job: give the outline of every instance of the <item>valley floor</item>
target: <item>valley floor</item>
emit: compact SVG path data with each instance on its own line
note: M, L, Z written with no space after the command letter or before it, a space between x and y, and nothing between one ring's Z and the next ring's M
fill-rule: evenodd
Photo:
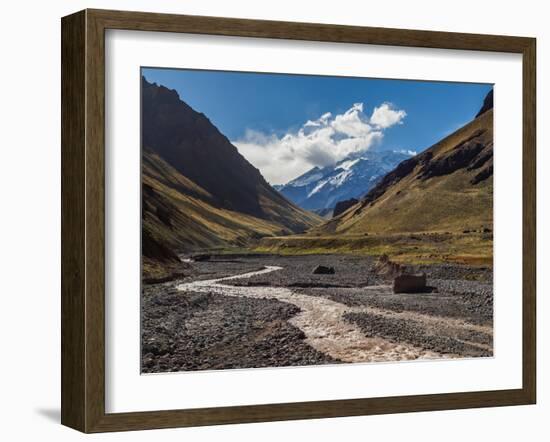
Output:
M147 373L192 370L314 365L353 362L368 362L467 357L490 357L493 353L492 341L493 303L492 269L454 264L417 265L413 270L426 272L431 292L419 294L394 294L388 282L374 273L374 258L366 256L334 255L281 256L273 255L218 255L205 262L193 262L187 276L181 279L161 284L144 284L142 298L142 372ZM318 264L336 268L334 275L316 275L311 272Z

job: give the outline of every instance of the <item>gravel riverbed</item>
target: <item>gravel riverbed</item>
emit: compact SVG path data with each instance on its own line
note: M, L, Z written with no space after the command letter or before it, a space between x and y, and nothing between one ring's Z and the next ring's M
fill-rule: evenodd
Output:
M365 351L378 355L386 350L397 356L402 347L407 359L429 355L445 357L492 357L492 332L493 310L492 273L490 268L470 267L452 264L420 266L409 270L426 272L432 292L417 294L393 294L389 282L374 272L375 259L369 257L338 255L280 256L274 255L221 255L202 262L193 262L184 279L160 284L144 284L142 290L142 373L196 370L317 365L354 361L355 356L333 357L342 354L331 350L331 343L323 343L299 318L304 312L292 302L292 293L301 299L319 300L320 305L336 306L341 312L342 330L352 330L363 335ZM224 285L236 287L231 296L225 296L220 289L208 290L210 281L260 270L268 266L277 266L281 269L248 277L221 281ZM267 287L291 290L285 297L255 296L255 286L260 291ZM208 285L199 291L178 290L178 285L202 280ZM316 275L311 272L318 265L334 267L334 275ZM358 354L357 361L369 360Z

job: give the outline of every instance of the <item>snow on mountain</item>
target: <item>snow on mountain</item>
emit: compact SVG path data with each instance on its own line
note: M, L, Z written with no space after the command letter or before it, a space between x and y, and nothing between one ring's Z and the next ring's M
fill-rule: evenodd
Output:
M345 160L337 164L338 165L334 168L339 169L348 170L354 166L355 164L361 160L361 158L357 158L359 159L347 160Z
M360 198L370 190L377 183L380 178L392 170L401 162L413 156L415 152L405 151L376 151L372 150L361 154L348 157L332 166L321 168L315 167L304 174L284 185L275 186L275 188L289 199L301 207L310 210L315 210L333 208L338 201L354 198Z

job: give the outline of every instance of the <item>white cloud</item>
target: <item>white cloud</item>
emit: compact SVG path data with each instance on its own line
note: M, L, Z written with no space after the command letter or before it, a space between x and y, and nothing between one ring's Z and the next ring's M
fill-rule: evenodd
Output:
M396 124L402 124L402 120L404 119L407 114L404 110L398 110L390 103L385 102L380 106L375 108L369 121L375 126L382 128L387 128L392 126Z
M310 120L309 120L304 124L304 128L305 127L311 126L318 127L325 124L330 118L333 114L330 112L326 112L328 113L323 114L319 119L314 121Z
M402 150L398 150L397 152L411 156L416 156L418 152L414 150L406 149L400 149Z
M329 111L315 120L309 120L296 132L288 133L281 137L250 130L246 131L244 138L232 142L243 156L261 171L266 180L272 184L284 184L304 173L315 166L323 167L334 164L353 154L366 151L382 139L384 130L401 122L406 115L405 111L395 109L387 102L375 108L370 119L363 112L363 103L356 103L344 113L333 116Z

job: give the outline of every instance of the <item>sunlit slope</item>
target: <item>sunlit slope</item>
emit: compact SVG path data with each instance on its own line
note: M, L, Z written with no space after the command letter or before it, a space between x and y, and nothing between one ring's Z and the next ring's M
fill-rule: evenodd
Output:
M158 241L174 250L189 251L230 246L242 246L252 239L264 236L282 235L289 232L285 226L238 212L216 207L209 202L210 194L180 174L155 154L147 151L144 155L142 180L143 202L142 212L143 216L143 229Z

